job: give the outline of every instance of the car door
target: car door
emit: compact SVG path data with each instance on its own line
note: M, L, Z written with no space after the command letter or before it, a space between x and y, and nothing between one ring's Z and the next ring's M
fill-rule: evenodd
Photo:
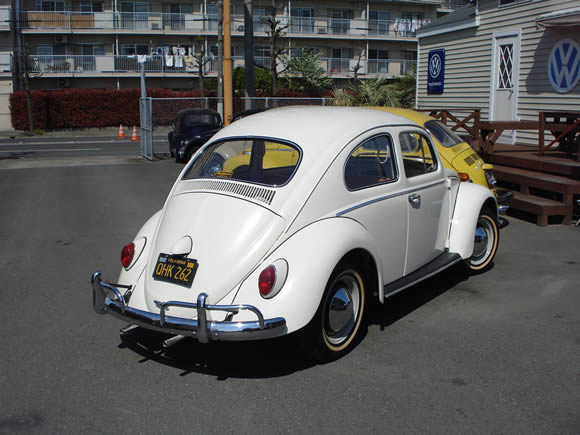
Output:
M405 275L415 271L435 258L444 251L449 223L449 196L444 169L432 144L424 132L407 130L399 133L403 171L405 176L405 190L408 214L408 226L405 268Z
M340 215L357 220L369 231L374 241L381 261L384 283L388 283L403 277L406 254L407 230L407 218L406 197L401 194L403 184L394 151L393 139L391 134L378 132L362 140L349 152L344 169L345 184L349 192L349 201L353 205Z

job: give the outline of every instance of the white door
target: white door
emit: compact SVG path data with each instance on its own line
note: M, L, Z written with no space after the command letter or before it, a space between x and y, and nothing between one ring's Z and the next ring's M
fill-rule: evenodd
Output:
M408 226L407 253L405 265L405 276L413 272L433 260L444 251L448 228L449 218L449 195L445 180L441 175L442 167L436 156L432 145L426 136L418 132L400 132L399 137L402 152L403 166L406 177L406 191L408 215Z
M508 36L494 37L494 60L492 72L492 107L490 107L490 120L504 121L517 120L517 91L518 77L519 55L519 35L510 35ZM515 130L504 131L498 142L511 144L515 143Z

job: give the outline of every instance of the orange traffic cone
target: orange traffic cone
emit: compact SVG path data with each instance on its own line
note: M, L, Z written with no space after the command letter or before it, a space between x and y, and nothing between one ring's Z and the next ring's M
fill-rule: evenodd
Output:
M118 135L118 138L124 138L124 133L122 124L120 124Z
M133 142L137 142L138 140L137 131L135 126L134 126L132 131L132 135L131 140Z

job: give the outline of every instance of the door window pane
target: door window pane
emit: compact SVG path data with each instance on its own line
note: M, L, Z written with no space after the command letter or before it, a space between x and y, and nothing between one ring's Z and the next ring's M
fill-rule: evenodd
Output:
M506 44L504 45L500 45L499 50L499 66L498 89L512 89L513 87L513 44Z
M392 140L390 136L386 135L382 135L373 138L366 141L354 150L349 157L345 166L345 181L346 185L349 190L356 190L390 182L396 180L397 176L392 146Z
M405 172L408 178L436 171L438 166L432 146L430 142L426 137L419 133L413 132L402 132L399 137Z

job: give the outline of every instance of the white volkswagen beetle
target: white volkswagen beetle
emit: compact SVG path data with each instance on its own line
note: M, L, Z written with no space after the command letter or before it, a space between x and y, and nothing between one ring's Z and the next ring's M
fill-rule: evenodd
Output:
M138 326L175 335L164 342L166 347L189 335L204 343L213 340L255 340L298 332L301 345L318 361L330 361L349 351L360 328L369 298L376 297L380 301L462 260L475 271L488 268L498 248L497 204L493 192L479 185L461 182L455 172L445 169L426 131L398 115L361 108L323 107L287 107L260 113L237 121L219 132L193 156L175 183L162 210L154 214L122 252L122 268L117 283L105 282L98 271L92 277L94 311L109 314L129 322L122 334Z

